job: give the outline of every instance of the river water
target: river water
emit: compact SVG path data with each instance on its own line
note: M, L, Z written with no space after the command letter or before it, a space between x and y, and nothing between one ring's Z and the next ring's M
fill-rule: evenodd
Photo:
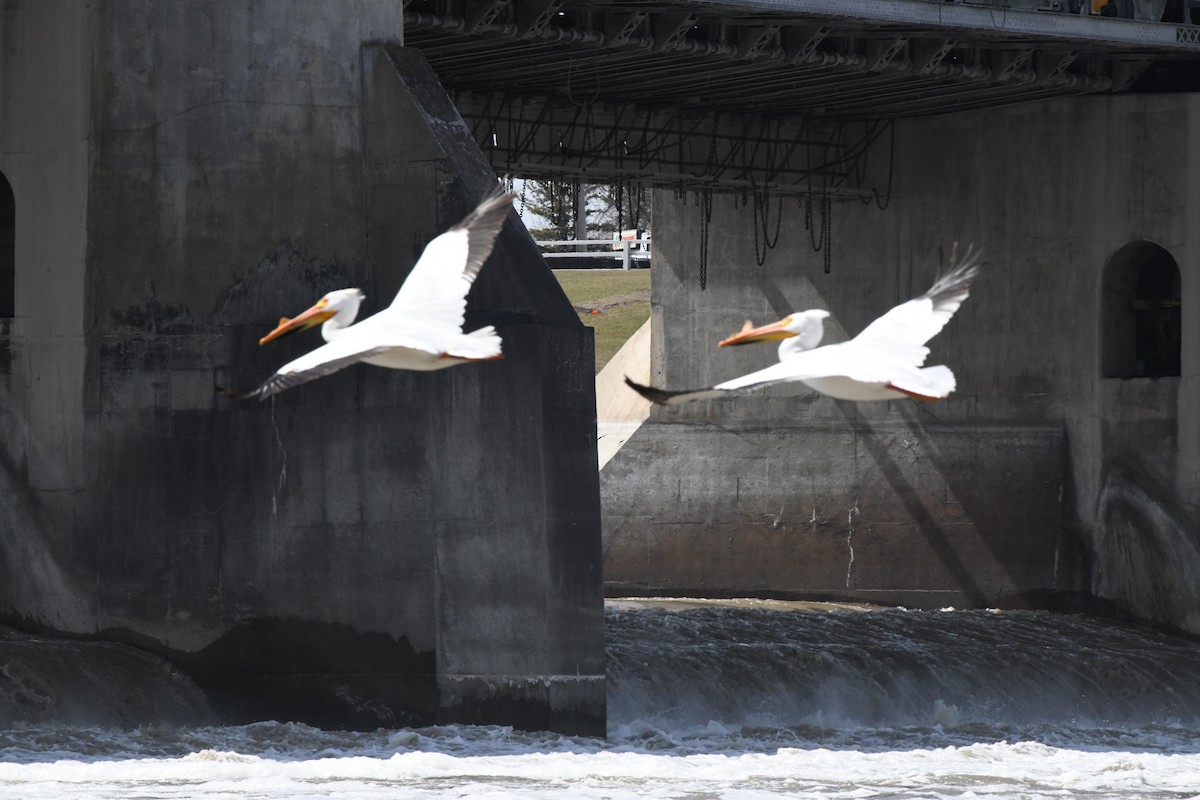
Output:
M499 726L453 726L347 733L273 721L240 727L148 727L130 730L45 724L0 731L0 798L343 798L697 798L1085 798L1200 797L1200 642L1106 621L1036 612L870 610L764 602L620 601L607 607L609 734L605 739L522 732Z

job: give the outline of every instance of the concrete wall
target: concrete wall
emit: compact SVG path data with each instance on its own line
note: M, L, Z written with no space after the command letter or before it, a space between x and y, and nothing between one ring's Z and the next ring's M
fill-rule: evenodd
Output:
M852 336L886 309L929 288L953 240L984 247L987 265L964 308L931 344L930 364L948 363L958 376L958 391L938 405L904 401L857 406L778 386L759 395L657 411L602 473L607 580L610 591L753 592L868 599L917 605L1044 605L1069 596L1137 617L1198 632L1197 421L1198 327L1197 241L1188 222L1198 211L1197 98L1160 95L1078 98L897 123L894 187L887 210L854 202L834 203L830 272L812 248L798 201L785 200L779 244L756 266L753 205L729 195L714 198L705 291L699 287L700 207L667 191L655 194L655 382L673 388L703 386L765 366L776 358L771 346L716 350L715 343L750 318L762 323L808 307L829 308L828 342ZM1157 243L1178 261L1183 288L1183 377L1105 379L1100 371L1105 263L1126 244L1143 240Z
M1 333L0 386L0 617L25 627L131 641L189 668L228 719L285 718L334 725L373 725L453 719L594 732L604 730L603 644L591 341L514 215L470 299L469 319L496 322L505 341L506 360L422 376L356 366L258 405L218 399L213 385L248 388L319 341L315 332L259 349L257 337L331 288L360 285L368 293L365 315L388 303L428 239L461 217L495 179L423 61L379 43L399 42L402 8L384 0L344 3L232 0L216 2L19 3L7 0L0 93L0 169L12 182L17 205L16 316Z
M5 394L0 410L0 495L10 517L19 516L25 529L37 518L46 532L45 538L12 537L13 551L2 562L4 585L23 596L31 615L57 620L74 619L87 610L77 591L81 578L60 566L54 552L72 552L73 509L58 502L34 508L27 498L30 492L58 498L72 491L83 476L85 345L83 337L90 114L90 40L93 26L87 9L71 3L20 4L10 0L4 3L0 36L0 168L11 185L15 202L15 318L0 320L0 386Z

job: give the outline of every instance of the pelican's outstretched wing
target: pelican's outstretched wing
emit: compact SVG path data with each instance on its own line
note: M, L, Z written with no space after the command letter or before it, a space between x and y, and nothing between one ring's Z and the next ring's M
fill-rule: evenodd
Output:
M317 355L328 356L333 354L321 352L335 344L330 343L282 367L258 387L248 392L238 393L227 389L219 388L220 393L224 396L237 399L256 399L263 400L273 395L314 379L326 376L374 355L388 351L389 347L376 347L363 352L347 353L337 357L314 359Z
M710 387L705 389L672 391L640 384L625 376L625 384L648 400L659 405L680 405L684 403L705 399L711 399L724 396L730 392Z
M432 327L461 330L464 319L467 295L475 279L492 251L496 239L516 197L501 185L488 195L469 215L442 234L430 241L389 307L380 313L396 313L410 316L419 315L423 322Z
M900 395L882 393L885 389L922 399L940 399L954 389L954 374L945 366L921 368L885 352L863 347L853 341L796 353L783 361L752 373L701 389L671 391L640 385L626 377L626 383L645 398L661 405L677 405L693 401L754 392L776 384L816 381L815 388L825 379L840 378L868 387L876 387L881 393L877 400Z
M371 324L379 319L377 315L346 330L336 339L284 365L257 388L249 392L239 393L224 389L219 390L225 396L240 399L263 399L306 382L328 375L354 364L401 348L429 352L431 348L417 338L389 331L385 325Z
M733 395L750 393L777 384L803 380L793 374L793 370L783 368L792 366L789 362L783 362L772 366L711 387L701 389L670 391L640 384L625 376L625 383L651 402L661 405L678 405L689 402Z
M868 325L854 340L862 344L885 345L896 354L904 353L907 360L916 365L922 364L929 351L923 345L941 331L968 296L971 281L978 275L981 252L969 247L963 261L937 280L931 288L922 295L895 307ZM956 245L952 263L957 257Z
M828 356L828 351L843 345L834 345L796 354L786 360L740 377L701 389L673 391L638 384L626 376L625 383L647 399L661 405L677 405L688 402L756 391L776 384L793 382L839 374L843 374L844 360Z

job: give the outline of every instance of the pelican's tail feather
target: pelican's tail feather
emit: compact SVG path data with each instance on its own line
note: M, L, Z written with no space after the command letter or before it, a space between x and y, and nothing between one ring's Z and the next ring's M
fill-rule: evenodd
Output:
M502 357L502 341L499 335L493 327L489 325L466 333L459 337L456 343L445 353L443 357L471 360L486 360Z
M901 380L895 380L890 383L889 387L916 399L935 401L945 399L956 387L956 379L950 368L943 365L937 365L920 369Z

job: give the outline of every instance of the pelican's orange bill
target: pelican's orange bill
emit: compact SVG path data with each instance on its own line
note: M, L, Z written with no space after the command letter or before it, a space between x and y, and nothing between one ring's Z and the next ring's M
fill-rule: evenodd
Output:
M791 332L786 330L785 326L790 322L791 316L780 321L756 328L750 320L746 320L741 331L726 338L718 343L719 347L739 345L756 342L780 340L796 336Z
M301 314L294 318L281 317L277 327L259 340L260 345L264 344L294 331L307 329L323 323L332 317L335 312L324 311L328 302L324 297L313 306Z

